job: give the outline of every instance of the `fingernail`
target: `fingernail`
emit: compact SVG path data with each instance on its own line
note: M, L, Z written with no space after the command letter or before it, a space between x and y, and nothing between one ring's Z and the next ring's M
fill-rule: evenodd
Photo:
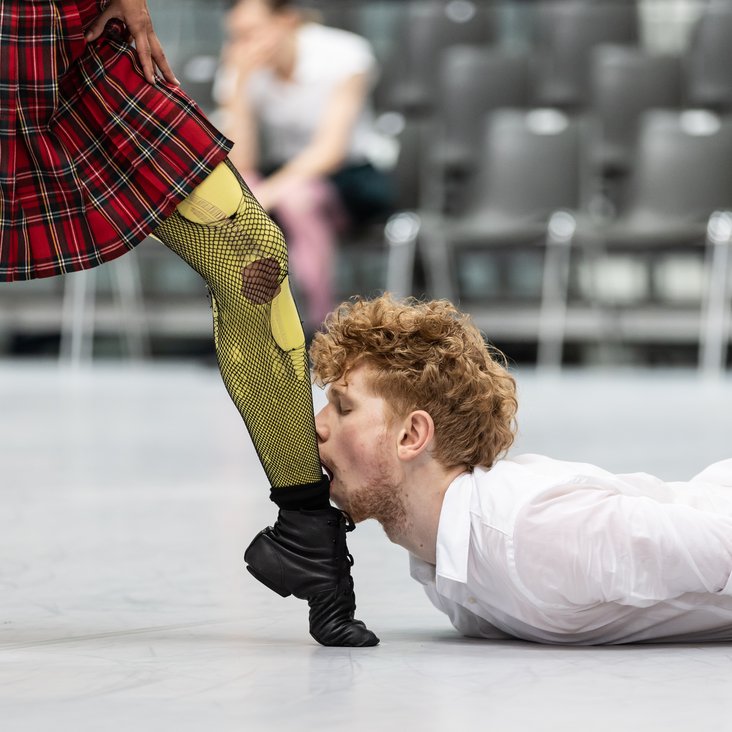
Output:
M182 83L176 78L178 77L174 77L174 80L177 85L179 85Z

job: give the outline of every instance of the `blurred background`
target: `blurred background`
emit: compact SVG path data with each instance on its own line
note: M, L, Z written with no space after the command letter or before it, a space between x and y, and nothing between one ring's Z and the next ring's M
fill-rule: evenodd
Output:
M396 184L396 204L390 214L346 229L338 236L334 280L336 300L383 291L451 299L472 315L489 340L504 350L512 362L553 370L565 365L693 366L710 375L729 367L729 254L732 220L732 0L315 0L301 3L327 25L355 32L370 41L380 69L372 94L376 133L370 157ZM0 359L40 357L78 364L98 359L194 359L214 362L210 315L204 284L162 245L149 240L118 261L69 277L17 283L0 288ZM222 119L213 90L226 36L226 0L148 0L155 27L183 87L217 123Z

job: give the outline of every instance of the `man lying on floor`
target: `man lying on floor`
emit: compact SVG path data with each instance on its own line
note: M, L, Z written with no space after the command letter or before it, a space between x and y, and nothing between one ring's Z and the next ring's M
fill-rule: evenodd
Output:
M328 405L315 417L321 458L332 479L332 499L357 522L373 517L381 523L389 539L409 550L412 576L423 585L430 599L463 635L496 639L511 637L547 643L588 644L664 641L732 640L732 459L713 464L688 482L666 482L645 473L615 475L591 464L566 462L532 454L504 457L514 438L517 402L514 381L501 354L487 346L469 319L447 302L398 301L386 296L369 301L346 302L331 314L310 348L317 382L328 387Z

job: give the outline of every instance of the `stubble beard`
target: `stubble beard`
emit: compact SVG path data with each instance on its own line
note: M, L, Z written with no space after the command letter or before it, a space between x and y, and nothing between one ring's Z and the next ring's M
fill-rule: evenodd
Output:
M408 517L406 509L399 487L399 481L384 459L379 462L374 472L374 476L359 488L349 493L348 511L356 523L371 518L377 520L382 526L388 538L392 541L398 543L397 539L405 534L408 524Z
M356 524L367 519L374 519L380 523L389 539L397 544L397 538L405 534L408 524L407 510L399 486L399 475L387 458L389 438L388 428L385 427L376 452L377 457L369 475L359 487L346 491L341 507L349 514Z
M397 493L398 487L395 482L388 481L374 481L364 486L350 495L348 511L355 522L359 522L370 518L377 520L383 527L389 537L401 533L407 522L406 510L401 499Z

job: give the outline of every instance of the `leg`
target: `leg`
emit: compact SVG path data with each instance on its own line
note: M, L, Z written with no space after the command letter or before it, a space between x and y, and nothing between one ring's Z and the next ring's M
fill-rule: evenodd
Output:
M347 525L342 513L328 506L328 480L322 475L315 434L311 387L304 335L289 287L286 248L281 234L228 162L222 163L156 231L154 235L204 277L211 294L217 357L226 388L244 419L272 487L271 497L282 509L275 527L260 533L245 554L253 575L276 591L308 599L311 609L311 633L325 645L373 645L379 641L360 621L353 621L355 601L345 538Z

